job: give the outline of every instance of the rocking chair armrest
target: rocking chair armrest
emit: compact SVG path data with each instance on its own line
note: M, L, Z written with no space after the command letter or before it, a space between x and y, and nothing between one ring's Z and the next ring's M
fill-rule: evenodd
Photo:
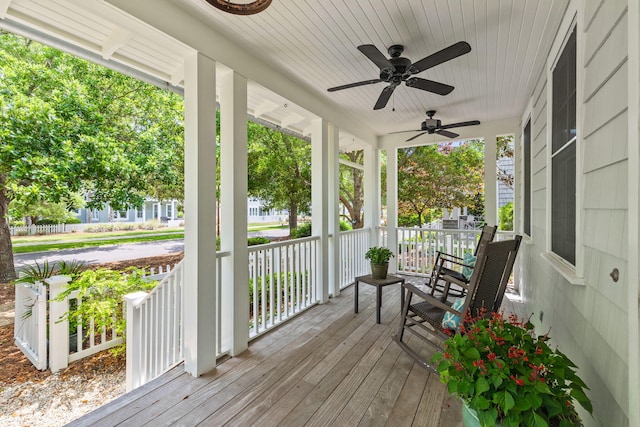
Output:
M414 285L410 283L404 283L403 287L415 294L419 296L419 297L433 306L450 312L460 316L461 312L451 308L452 307L443 302L439 299L426 293L418 288Z
M449 262L458 265L462 267L465 267L473 269L475 265L472 265L466 264L462 262L462 258L458 258L460 261L453 259L448 259L440 258L439 262L442 268L442 265L443 267L445 262Z
M469 284L462 281L452 276L448 275L445 275L441 276L441 280L443 280L446 282L452 283L457 285L467 290L469 289Z
M463 258L445 252L439 251L437 251L437 254L440 256L437 258L442 259L443 257L448 258L453 262L453 260L462 260Z

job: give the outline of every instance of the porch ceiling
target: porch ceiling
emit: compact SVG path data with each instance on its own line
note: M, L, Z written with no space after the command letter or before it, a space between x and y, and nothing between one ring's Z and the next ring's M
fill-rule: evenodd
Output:
M419 128L427 109L438 110L436 117L447 123L477 119L486 122L520 117L526 106L534 81L542 70L556 29L568 0L412 0L394 1L372 0L334 0L329 2L310 0L275 0L264 12L250 16L231 15L211 7L203 0L173 0L168 2L190 16L194 23L203 24L227 39L284 79L303 89L315 100L307 106L273 93L268 77L251 79L249 90L249 113L300 133L308 133L310 121L317 116L309 107L320 102L325 108L362 124L377 136L391 132ZM0 0L0 17L5 18L2 22L16 22L116 63L123 64L179 87L182 83L184 57L193 50L185 43L164 35L140 21L153 22L155 2L148 12L139 4L115 0ZM399 43L405 46L404 56L416 61L461 40L465 40L473 47L470 53L420 73L421 77L453 85L456 89L445 97L400 85L385 109L374 111L372 107L385 84L381 83L329 93L327 87L376 78L379 70L356 48L362 44L373 44L385 54L388 46ZM341 147L357 146L357 139L346 132L341 135ZM251 72L236 67L237 72L250 76ZM130 16L115 6L124 8L138 16ZM222 58L213 58L227 66Z

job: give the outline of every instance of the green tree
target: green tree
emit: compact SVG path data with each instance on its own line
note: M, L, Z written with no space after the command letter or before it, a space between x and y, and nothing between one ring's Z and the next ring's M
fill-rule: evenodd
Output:
M161 198L179 194L182 180L181 149L183 138L183 109L180 97L118 73L12 34L0 33L3 48L0 54L0 202L0 282L15 278L11 241L7 222L9 203L15 200L19 206L29 206L44 202L60 203L79 192L89 193L88 208L100 208L107 202L115 209L124 209L129 206L141 207L147 194Z
M509 202L501 207L499 210L499 226L500 230L513 230L513 222L514 206L513 202Z
M464 144L458 145L451 144L431 145L402 149L398 150L398 216L413 217L413 225L419 226L425 221L430 209L448 208L471 205L476 194L481 191L483 183L483 157L481 143L477 141L470 141Z
M363 171L346 165L340 164L340 201L348 212L345 216L354 229L359 229L363 227L363 207L364 203L363 186ZM364 154L363 150L359 150L340 154L340 157L350 162L362 165Z
M248 194L263 200L266 208L287 209L289 213L289 229L294 230L297 226L297 217L299 213L309 212L311 201L311 145L305 141L249 121L248 126Z

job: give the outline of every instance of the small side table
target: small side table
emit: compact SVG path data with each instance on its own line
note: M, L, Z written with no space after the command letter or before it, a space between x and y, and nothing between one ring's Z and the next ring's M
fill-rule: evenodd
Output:
M374 279L370 273L369 275L361 276L355 278L354 307L354 312L358 314L358 306L359 284L360 282L377 287L376 288L376 323L380 325L380 315L382 299L382 287L400 283L401 303L401 307L404 306L404 293L402 289L402 285L405 281L405 279L397 276L389 275L389 273L385 279Z

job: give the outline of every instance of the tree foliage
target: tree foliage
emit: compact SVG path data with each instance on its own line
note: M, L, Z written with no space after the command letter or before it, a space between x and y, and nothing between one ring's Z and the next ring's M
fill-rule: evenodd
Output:
M347 212L346 218L355 230L364 227L363 212L364 201L363 186L363 171L346 165L340 164L340 201L345 208ZM362 165L364 154L363 150L359 150L346 153L342 153L340 157L353 163Z
M294 230L297 226L297 217L299 213L309 212L311 201L311 145L305 141L249 121L248 126L248 195L263 200L266 208L287 209L289 213L289 229Z
M458 145L451 144L429 145L398 150L398 216L415 217L413 225L420 226L424 221L430 209L449 208L471 205L475 196L483 189L483 157L482 146L479 141L470 141L464 144Z
M107 203L116 209L142 205L145 196L151 195L161 199L176 197L182 199L183 103L180 97L113 71L12 34L0 33L3 48L0 52L0 208L0 218L7 219L9 202L14 201L25 210L44 202L56 203L63 202L79 192L89 193L88 208L98 208ZM15 275L7 221L0 221L0 281L11 280Z

